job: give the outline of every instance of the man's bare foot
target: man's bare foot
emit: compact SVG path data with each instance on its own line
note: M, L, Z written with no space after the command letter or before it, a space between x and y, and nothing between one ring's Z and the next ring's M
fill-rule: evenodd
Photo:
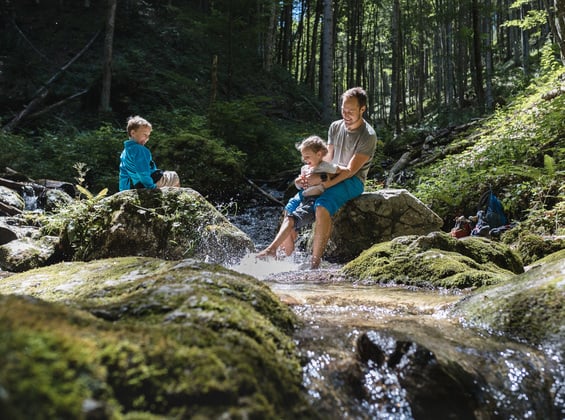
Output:
M258 253L256 256L256 258L262 259L266 259L269 257L276 257L276 250L270 249L271 248L266 248Z
M320 265L321 261L321 258L316 256L312 256L311 260L311 264L310 268L313 269L318 269Z

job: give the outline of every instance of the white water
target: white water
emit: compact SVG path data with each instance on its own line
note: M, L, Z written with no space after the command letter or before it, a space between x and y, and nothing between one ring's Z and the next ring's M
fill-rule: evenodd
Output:
M267 247L269 243L273 240L277 232L282 212L280 207L272 206L274 207L258 207L250 208L242 212L227 216L230 221L250 237L253 241L258 252ZM251 275L261 280L264 280L273 275L288 272L296 272L304 269L308 266L309 256L302 252L297 251L291 256L279 255L275 258L269 257L265 259L257 258L257 253L249 253L242 258L239 262L228 267L233 270L241 273Z
M251 275L261 280L264 280L273 275L287 272L291 272L301 270L302 266L305 262L300 256L282 257L275 258L271 257L264 259L257 258L255 254L246 254L239 263L233 266L229 267L235 271L245 274Z

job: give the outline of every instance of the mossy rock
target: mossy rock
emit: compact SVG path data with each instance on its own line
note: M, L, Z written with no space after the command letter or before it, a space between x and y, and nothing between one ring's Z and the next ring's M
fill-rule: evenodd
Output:
M523 267L519 256L506 245L483 238L473 237L457 239L444 232L434 232L425 236L405 236L396 238L391 241L377 244L365 251L361 255L344 266L342 272L355 281L384 284L391 283L426 287L469 288L498 283L512 275L523 271Z
M530 265L543 258L560 250L565 250L565 238L561 237L543 236L532 232L521 226L517 227L505 233L502 237L503 242L511 245L521 256L525 265Z
M217 266L189 260L175 262L143 257L126 257L88 262L62 263L0 279L0 418L176 418L315 418L304 399L301 367L291 336L296 320L292 312L262 283L254 278Z
M140 189L123 191L95 202L78 202L63 229L61 244L64 254L74 261L89 261L95 259L125 256L146 256L174 260L193 258L219 263L231 262L254 250L254 244L248 236L232 224L199 193L189 188L165 188L153 190Z
M455 305L453 309L453 315L463 318L469 323L538 345L547 342L557 343L563 348L565 340L565 251L561 251L541 261L525 273L518 276L514 276L499 285L486 288L464 299Z

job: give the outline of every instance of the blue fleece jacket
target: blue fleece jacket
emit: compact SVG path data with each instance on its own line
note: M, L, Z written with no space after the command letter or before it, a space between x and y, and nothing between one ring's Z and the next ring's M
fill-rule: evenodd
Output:
M158 169L153 161L151 153L147 147L138 143L135 140L129 139L124 142L124 149L121 154L120 158L119 175L119 191L132 189L134 185L141 183L145 188L154 189L157 187L151 177L151 173Z

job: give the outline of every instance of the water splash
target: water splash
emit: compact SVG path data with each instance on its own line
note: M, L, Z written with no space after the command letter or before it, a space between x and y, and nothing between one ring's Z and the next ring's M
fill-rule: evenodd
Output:
M270 257L266 259L257 258L257 254L253 253L250 253L244 256L238 263L228 267L233 270L241 273L251 275L261 280L264 280L273 275L283 273L303 270L307 257L302 254L297 252L293 256L287 257Z
M22 189L22 196L24 200L25 206L25 210L29 210L31 211L36 210L38 206L37 203L37 198L38 198L35 193L35 190L30 186L24 186Z

